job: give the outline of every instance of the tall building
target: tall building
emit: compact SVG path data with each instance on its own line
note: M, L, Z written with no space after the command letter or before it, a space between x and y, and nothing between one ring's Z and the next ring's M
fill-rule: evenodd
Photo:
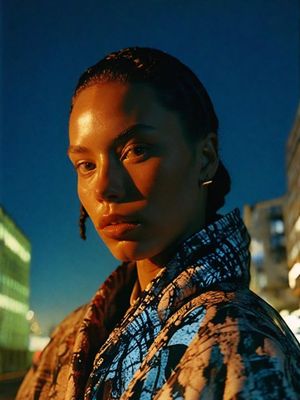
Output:
M287 258L289 270L289 284L300 301L300 104L299 104L294 125L288 139L286 151L286 163L288 187L287 198L285 209L286 240L287 252Z
M29 324L27 319L27 315L29 308L29 277L31 253L31 247L30 242L1 206L0 209L0 373L12 371L20 371L26 369L28 364Z
M279 198L257 203L251 206L247 205L244 208L244 220L251 236L251 243L250 247L251 255L251 289L258 294L279 311L283 309L292 310L297 307L296 299L292 294L288 284L288 271L286 254L285 233L285 226L283 216L283 209L285 201L285 196Z

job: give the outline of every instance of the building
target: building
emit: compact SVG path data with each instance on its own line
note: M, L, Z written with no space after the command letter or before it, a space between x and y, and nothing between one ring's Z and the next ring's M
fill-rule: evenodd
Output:
M285 227L283 215L283 210L285 202L285 196L279 198L257 203L251 206L247 205L244 208L244 222L248 229L251 236L251 243L250 247L251 255L251 289L258 294L279 311L284 309L289 310L293 310L298 307L296 299L291 292L288 282L288 273L285 238Z
M4 210L1 206L0 209L0 373L14 371L21 371L27 368L29 359L28 351L29 337L29 323L27 319L27 315L29 308L29 279L31 252L31 246L28 239Z
M298 297L298 301L300 301L300 104L299 104L294 125L288 139L286 151L286 165L288 186L286 206L284 210L286 230L287 261L289 270L289 283L294 293Z

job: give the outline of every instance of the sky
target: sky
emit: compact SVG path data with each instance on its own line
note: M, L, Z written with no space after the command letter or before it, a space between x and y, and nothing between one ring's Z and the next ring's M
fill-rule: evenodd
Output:
M1 136L1 204L31 241L32 248L30 305L46 333L70 311L89 300L102 282L118 264L88 224L88 239L84 242L79 238L78 227L79 202L76 193L76 176L66 155L68 143L68 121L71 96L79 75L88 67L110 52L125 47L139 45L159 48L177 57L196 73L210 94L220 121L220 155L232 176L232 191L228 196L223 212L239 207L280 196L286 192L285 157L286 142L292 127L299 102L300 86L300 6L298 0L179 0L118 0L104 1L49 0L10 1L2 1Z

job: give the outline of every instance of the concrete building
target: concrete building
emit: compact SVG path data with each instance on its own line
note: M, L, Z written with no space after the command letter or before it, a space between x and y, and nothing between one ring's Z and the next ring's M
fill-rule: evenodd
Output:
M286 231L287 260L289 271L289 283L294 293L298 298L298 302L300 302L300 103L299 105L294 124L288 139L286 151L286 163L288 188L287 195L287 199L284 211Z
M279 311L283 309L290 310L297 308L297 303L296 299L292 294L288 282L288 271L286 254L285 227L283 216L283 209L285 201L285 196L280 198L258 203L252 206L246 205L244 208L244 221L252 238L250 247L251 255L251 289L258 294Z
M27 368L29 359L28 353L29 335L29 322L27 319L27 315L29 308L29 277L31 253L31 246L28 239L4 210L1 206L0 209L0 373L14 371L20 371Z

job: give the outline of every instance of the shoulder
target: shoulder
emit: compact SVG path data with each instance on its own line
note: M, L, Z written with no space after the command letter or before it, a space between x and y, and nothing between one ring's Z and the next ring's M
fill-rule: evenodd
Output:
M83 305L72 312L57 326L51 335L50 341L38 358L34 362L24 379L19 389L16 400L22 400L36 398L43 400L48 398L49 392L51 389L52 380L53 376L57 375L58 367L61 369L61 374L66 376L68 365L70 361L71 353L77 333L85 315L88 305ZM60 399L59 394L57 398Z
M199 334L203 337L210 337L227 332L233 332L240 337L246 335L262 340L267 339L277 342L283 351L294 349L298 352L300 352L299 344L284 321L276 310L254 293L248 290L240 290L233 292L213 291L205 293L199 296L195 300L205 308L205 316L199 327Z
M62 347L71 348L74 342L87 310L88 305L82 305L69 314L66 318L62 320L54 330L51 335L50 341L46 347L41 354L41 356L37 364L45 363L49 363L56 355L62 351ZM35 368L39 365L35 365L33 367Z
M195 398L221 398L258 399L297 399L296 393L300 390L300 347L293 341L288 329L280 318L279 314L263 301L249 291L240 291L228 293L219 291L212 291L203 294L193 299L193 305L197 307L201 306L205 310L204 315L199 324L197 332L187 348L176 369L166 385L167 392L173 394L179 387L184 398L192 394Z
M197 369L201 366L204 380L219 376L219 381L229 382L246 396L240 398L294 398L294 388L299 391L300 373L300 346L278 313L269 305L257 296L248 290L242 290L230 293L218 292L212 292L206 302L206 314L199 327L198 332L188 349L182 362L183 371L189 365ZM230 391L231 385L225 385L223 390Z

